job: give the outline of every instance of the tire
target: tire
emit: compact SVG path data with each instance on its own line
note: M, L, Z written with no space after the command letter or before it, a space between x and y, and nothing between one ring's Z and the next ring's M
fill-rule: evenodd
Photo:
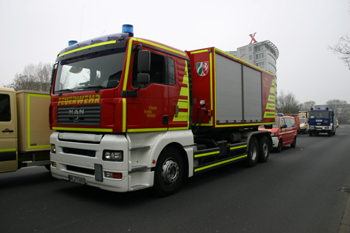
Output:
M154 184L154 188L157 194L162 197L171 195L178 191L180 187L184 177L184 163L182 158L179 152L176 148L172 147L167 147L162 151L160 155L155 169Z
M330 132L329 130L328 135L330 138L333 134L333 132L331 131Z
M282 139L280 139L278 145L277 149L276 150L279 154L282 150L282 147L283 143Z
M297 137L295 137L293 143L291 145L292 148L295 148L296 146L297 141Z
M269 156L270 148L270 146L268 138L265 136L263 136L260 141L259 144L259 154L258 161L263 163L267 161Z
M309 131L309 136L313 136L313 133Z
M250 140L249 145L247 156L247 163L246 163L248 167L252 167L255 166L258 160L259 154L259 147L258 140L254 137L253 136Z

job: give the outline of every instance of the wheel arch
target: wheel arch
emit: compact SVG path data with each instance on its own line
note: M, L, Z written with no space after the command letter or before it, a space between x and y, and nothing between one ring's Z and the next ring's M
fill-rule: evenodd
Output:
M171 142L173 143L170 143L163 148L159 154L158 157L159 159L159 157L163 151L169 148L173 148L177 150L179 153L184 163L184 169L185 173L184 176L185 178L189 177L190 172L189 169L189 163L190 157L181 144L175 142ZM155 168L157 166L158 160L157 160L155 164Z

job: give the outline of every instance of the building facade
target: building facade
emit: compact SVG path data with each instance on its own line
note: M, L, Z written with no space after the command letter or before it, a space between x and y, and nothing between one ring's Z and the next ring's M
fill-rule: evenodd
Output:
M254 43L244 46L238 48L237 51L229 51L227 52L235 56L252 64L268 71L276 75L277 75L277 60L279 56L279 50L271 41L268 40L260 42Z

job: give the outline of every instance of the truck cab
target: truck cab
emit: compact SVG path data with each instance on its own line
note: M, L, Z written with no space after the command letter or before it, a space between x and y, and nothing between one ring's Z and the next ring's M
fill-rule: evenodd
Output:
M318 135L321 133L327 133L329 137L330 136L335 135L336 131L336 126L335 115L333 110L331 110L327 107L326 109L320 109L314 110L312 107L309 113L309 136Z
M5 172L14 171L18 169L17 149L17 114L16 97L15 90L11 88L0 88L0 141L0 172Z
M15 171L22 167L35 166L45 166L49 169L50 159L50 144L49 139L50 135L53 131L49 128L49 112L50 96L48 93L36 91L16 91L12 88L0 88L0 173Z

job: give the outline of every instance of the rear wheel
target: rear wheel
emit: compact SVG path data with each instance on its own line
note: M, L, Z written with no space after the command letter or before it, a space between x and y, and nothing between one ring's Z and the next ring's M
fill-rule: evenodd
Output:
M269 141L267 137L265 136L263 136L260 141L259 144L259 156L258 158L259 162L266 162L268 160L270 149Z
M162 152L158 160L155 171L154 184L155 191L161 196L167 196L177 192L181 185L182 181L184 177L184 165L183 160L179 152L176 148L172 147L166 147Z
M258 160L259 150L259 145L257 139L254 137L253 137L250 139L248 151L247 157L248 155L247 162L247 166L251 167L255 166Z

